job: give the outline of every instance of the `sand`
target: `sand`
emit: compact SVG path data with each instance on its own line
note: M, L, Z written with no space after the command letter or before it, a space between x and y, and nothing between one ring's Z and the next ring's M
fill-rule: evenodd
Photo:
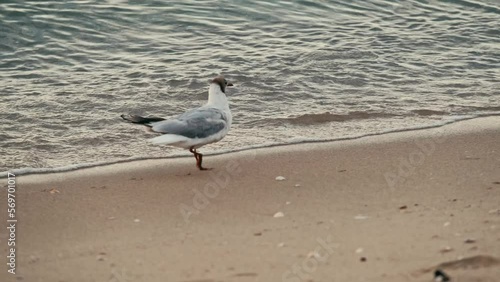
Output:
M489 117L460 122L438 128L380 135L353 140L276 147L205 157L204 164L213 171L197 171L193 157L133 162L51 174L21 176L17 178L17 275L8 274L6 268L0 272L0 281L199 281L433 281L433 273L437 265L455 281L500 281L500 117ZM5 190L1 196L0 222L6 223ZM0 243L2 254L7 253L7 237L3 231Z

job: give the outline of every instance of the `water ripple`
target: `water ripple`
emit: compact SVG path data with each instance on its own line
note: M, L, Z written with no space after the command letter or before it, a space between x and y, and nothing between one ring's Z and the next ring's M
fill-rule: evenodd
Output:
M281 143L304 136L310 139L329 139L351 135L354 129L358 134L432 124L450 117L500 111L500 2L491 0L427 1L414 0L326 1L297 0L293 1L125 1L3 1L0 5L0 79L2 83L0 152L5 158L0 170L24 166L49 167L75 163L172 154L176 149L148 146L144 140L152 136L139 128L120 122L119 113L128 112L172 116L203 103L206 98L207 80L222 72L238 86L228 92L235 117L233 130L225 140L206 149L235 148L272 142Z

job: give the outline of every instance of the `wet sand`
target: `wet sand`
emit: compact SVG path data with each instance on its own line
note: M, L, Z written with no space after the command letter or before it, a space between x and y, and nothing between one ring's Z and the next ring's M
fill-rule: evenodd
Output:
M460 122L439 128L381 135L345 141L266 148L204 158L204 166L215 168L210 171L196 171L194 157L133 162L53 174L21 176L17 178L18 227L17 232L17 273L15 277L4 270L0 273L0 281L205 281L432 281L436 266L450 261L461 260L439 266L455 281L495 281L500 275L500 137L500 117L491 117ZM7 252L6 233L2 233L0 243L2 254ZM0 217L2 224L6 223L6 211ZM1 197L3 208L6 201L4 192Z

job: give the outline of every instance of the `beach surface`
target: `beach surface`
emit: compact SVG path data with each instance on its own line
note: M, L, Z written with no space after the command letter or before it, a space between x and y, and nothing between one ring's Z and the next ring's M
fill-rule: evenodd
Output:
M193 157L130 162L60 173L20 176L16 178L17 225L16 232L17 260L16 275L8 274L6 268L0 272L0 281L118 281L189 281L193 282L246 281L433 281L434 271L439 268L456 281L497 281L500 276L500 117L488 117L454 123L437 128L379 135L352 140L273 147L205 157L204 164L212 171L197 171ZM0 219L3 227L7 219L5 188L2 195ZM3 230L0 240L2 255L7 253L7 235Z

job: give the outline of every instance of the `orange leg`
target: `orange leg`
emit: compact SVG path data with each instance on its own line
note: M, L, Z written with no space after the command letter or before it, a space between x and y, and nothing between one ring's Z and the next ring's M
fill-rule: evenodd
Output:
M197 162L197 164L196 164L200 171L201 170L209 170L212 168L206 168L202 167L202 163L203 155L195 151L197 150L192 147L188 150L192 153L193 153L195 158Z

